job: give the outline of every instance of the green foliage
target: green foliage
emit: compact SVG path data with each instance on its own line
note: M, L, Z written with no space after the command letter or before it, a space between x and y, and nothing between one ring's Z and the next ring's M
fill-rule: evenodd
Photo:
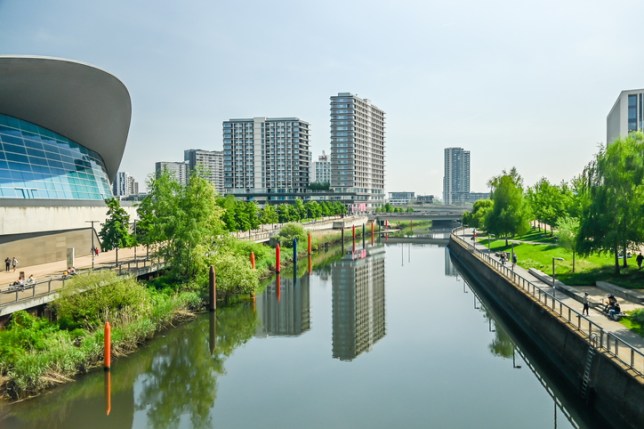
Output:
M313 191L328 191L330 188L330 184L327 182L313 182L309 184L308 188Z
M637 323L643 327L644 327L644 309L636 309L631 312L630 315L631 320Z
M556 233L559 245L573 254L573 273L575 270L575 253L577 249L577 237L579 230L579 220L575 218L570 218L566 217L559 220L558 229Z
M277 237L278 240L281 247L292 248L293 246L293 239L297 239L299 243L307 243L307 237L306 233L301 225L293 223L290 223L283 226Z
M529 208L523 197L522 180L514 168L508 173L505 172L500 176L493 178L490 182L493 205L492 209L485 218L485 227L488 232L497 235L506 237L525 233L530 229L529 222L531 215Z
M129 278L118 278L113 272L103 272L99 274L82 275L71 279L62 290L59 298L52 305L56 311L61 328L71 330L80 328L90 330L94 330L103 325L107 319L115 325L133 317L145 317L151 310L151 303L144 287L133 279Z
M108 207L107 218L99 234L101 240L102 248L107 251L116 249L116 261L118 264L118 249L128 247L134 243L134 239L129 232L129 216L125 210L121 207L118 199L114 198L110 198L105 201Z
M493 204L492 200L485 199L483 200L479 200L474 203L473 207L471 212L466 212L463 216L463 224L471 227L478 228L483 228L485 224L485 220L487 216L492 210Z
M261 212L260 217L260 222L263 224L271 224L278 223L279 221L278 213L274 207L270 205L266 205Z
M254 293L257 289L259 284L257 272L251 268L248 257L230 253L217 253L209 262L215 267L217 283L217 293L227 295L246 293Z
M581 253L586 254L594 251L614 253L615 274L621 273L617 255L620 248L625 253L630 244L644 242L644 225L642 221L642 208L644 204L644 134L637 132L616 141L598 153L595 159L584 170L579 185L582 203L582 210L577 247ZM625 256L622 263L627 267L627 260Z

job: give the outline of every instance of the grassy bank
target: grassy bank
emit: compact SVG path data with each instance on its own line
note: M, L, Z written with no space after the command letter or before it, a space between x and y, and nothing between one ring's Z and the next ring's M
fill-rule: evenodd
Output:
M14 313L6 329L0 332L0 395L6 398L17 399L36 394L55 385L72 380L73 376L101 365L103 357L103 324L108 318L112 326L112 352L114 356L123 356L135 350L141 343L150 338L157 332L181 320L191 317L201 305L202 299L196 291L177 292L148 288L131 278L118 278L111 272L101 272L76 278L69 282L69 288L52 306L58 317L55 321L33 316L23 311ZM81 289L84 293L74 293Z

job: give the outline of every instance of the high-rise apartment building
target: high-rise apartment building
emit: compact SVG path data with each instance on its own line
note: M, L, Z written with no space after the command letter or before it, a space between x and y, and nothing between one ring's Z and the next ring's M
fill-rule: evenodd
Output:
M224 171L223 160L224 158L223 151L210 151L198 149L190 149L184 151L184 160L188 167L188 171L191 172L198 169L204 176L215 188L217 193L223 195L224 191Z
M331 178L331 163L327 154L323 150L322 155L319 156L317 161L312 162L310 182L324 184L322 183L330 184Z
M138 194L138 183L135 178L131 176L127 173L119 170L112 185L113 191L113 195L116 197L125 197Z
M226 193L238 196L258 194L275 194L304 193L308 187L310 158L309 143L309 124L297 118L271 118L259 117L251 119L231 119L223 123L224 185Z
M167 171L178 183L184 186L188 183L188 167L186 163L182 162L155 162L155 174L157 178L160 176L163 171Z
M458 147L453 147L444 149L444 167L443 192L444 204L461 204L467 202L470 191L470 152Z
M644 131L644 89L636 90L625 90L621 92L617 100L614 104L607 117L607 145L619 138L627 136L630 132L637 131Z
M384 183L385 113L367 100L348 93L338 93L338 96L331 96L331 187L335 192L354 193L354 197L347 201L352 211L365 211L379 206L384 203Z

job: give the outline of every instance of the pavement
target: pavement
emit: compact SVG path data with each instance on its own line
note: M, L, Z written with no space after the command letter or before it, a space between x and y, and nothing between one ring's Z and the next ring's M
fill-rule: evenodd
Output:
M583 286L567 286L557 281L556 298L581 314L583 307L582 301L584 293L588 293L591 304L591 308L587 318L604 329L635 348L644 354L644 337L630 331L622 324L609 318L597 308L593 308L593 304L601 304L607 300L608 292L593 285ZM527 269L515 264L514 272L528 280L546 293L552 295L553 291L551 276L547 282L533 274ZM617 297L619 303L623 313L632 310L644 308L644 305ZM466 241L470 244L473 231L466 229L463 236ZM489 252L487 247L477 242L475 245L477 250L487 254ZM506 261L505 265L511 269L512 263ZM500 261L493 253L491 257L495 260ZM461 237L460 231L457 236Z

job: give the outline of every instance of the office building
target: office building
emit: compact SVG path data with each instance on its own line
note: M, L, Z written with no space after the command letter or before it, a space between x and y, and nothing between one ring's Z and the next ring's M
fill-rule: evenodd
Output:
M288 195L306 192L309 184L310 164L309 137L309 124L297 118L271 118L260 117L251 119L231 119L223 123L224 183L225 193L252 200L261 197L263 202L284 202L291 199Z
M444 167L443 192L444 204L464 204L468 199L468 195L470 191L470 152L458 147L453 147L444 149Z
M114 196L120 198L124 198L129 196L138 194L139 190L139 185L135 178L131 176L127 173L122 171L119 171L112 185L112 191Z
M162 172L167 171L171 177L175 179L177 182L183 186L187 185L188 181L189 174L188 169L188 165L184 162L155 162L155 175L158 179Z
M198 149L184 150L184 160L186 163L188 168L189 174L196 170L200 171L203 175L215 188L217 193L223 195L224 189L223 151L210 151Z
M91 247L91 238L98 239L90 225L98 225L106 219L105 199L112 197L110 181L114 181L124 152L131 119L131 100L126 86L114 76L93 66L66 59L35 57L0 56L0 254L18 255L23 266L64 260L69 249L75 249L75 256L88 255ZM124 207L134 219L137 213L133 207Z
M644 131L644 89L626 90L622 91L614 104L607 117L607 145L618 139L627 136L630 132L637 131Z
M319 156L317 161L312 162L310 182L313 183L326 184L330 184L331 178L331 163L327 154L323 150L322 155Z
M393 205L407 205L415 200L415 192L389 192L388 202Z
M352 194L344 196L344 201L351 212L363 212L381 206L384 202L385 163L384 159L385 147L385 113L366 99L362 99L349 93L340 93L331 97L331 189L337 192Z

